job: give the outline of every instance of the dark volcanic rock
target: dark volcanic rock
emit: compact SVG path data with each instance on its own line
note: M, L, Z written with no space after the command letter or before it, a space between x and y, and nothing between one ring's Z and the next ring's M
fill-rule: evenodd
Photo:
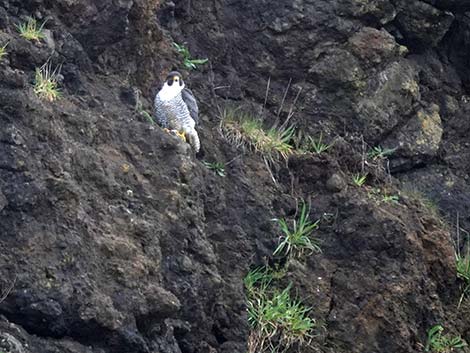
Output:
M349 353L420 352L429 327L440 322L454 332L470 326L468 318L458 316L459 283L455 274L452 234L422 202L397 190L400 183L430 195L452 218L458 210L462 229L470 228L470 145L468 141L470 102L468 97L470 38L466 2L458 0L413 1L365 0L272 1L213 0L164 2L148 0L0 1L0 47L8 42L7 55L0 60L0 330L0 352L136 353L244 353L249 332L243 278L252 266L273 262L272 254L281 234L272 218L295 218L295 198L303 198L311 203L311 219L321 219L317 235L323 252L292 263L288 271L297 295L312 309L312 316L327 327L302 352ZM218 115L226 102L237 106L248 102L262 110L267 125L288 118L305 135L340 136L326 153L297 155L269 170L261 155L233 147L220 135ZM202 123L199 127L205 160L225 162L226 177L216 175L195 157L187 144L144 119L161 80L170 69L178 67L200 101ZM34 93L35 70L47 62L62 67L60 77L61 98L54 102L41 101ZM46 22L47 38L36 43L21 38L15 26L30 16ZM209 58L209 64L188 73L171 42L187 45L193 58ZM368 156L369 146L398 147L390 157L379 159ZM367 184L360 188L352 184L352 174L367 172ZM400 197L398 202L386 202L385 193ZM469 342L468 330L460 331Z
M346 0L339 1L340 6L339 8L350 16L362 19L368 22L372 21L375 23L383 25L391 21L395 18L396 14L395 8L393 2L386 0L354 0L350 1Z
M399 2L399 11L396 20L397 24L405 38L406 42L413 46L422 47L432 47L437 45L448 31L454 18L453 14L449 12L439 10L425 2L412 0L414 1L403 1Z
M349 43L352 53L359 57L364 63L370 63L371 65L375 65L394 59L401 54L405 54L407 50L406 47L400 46L398 45L393 36L383 29L380 31L374 28L364 27L349 39Z
M417 80L417 73L415 68L410 61L406 59L393 62L382 71L375 75L369 80L365 93L359 100L356 107L357 120L361 122L364 129L363 133L368 140L372 141L376 141L390 133L397 125L401 121L411 112L414 104L419 100L420 96L419 86Z
M466 0L426 0L424 1L440 9L444 9L456 11L461 12L466 11L470 9L470 3Z
M413 160L414 164L419 164L426 160L436 156L441 143L443 131L438 105L431 105L425 109L420 109L413 118L412 118L391 137L384 142L385 147L395 150L394 157L398 156L405 157L405 160ZM398 168L400 164L392 162L394 168Z

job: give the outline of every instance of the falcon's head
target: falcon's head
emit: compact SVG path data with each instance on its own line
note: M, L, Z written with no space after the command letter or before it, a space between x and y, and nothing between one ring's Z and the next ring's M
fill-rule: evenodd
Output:
M183 90L185 86L184 82L180 73L176 71L173 71L168 74L166 78L163 86L159 93L160 97L164 100L170 100L179 94Z
M166 79L165 82L165 86L167 86L171 87L176 90L177 88L180 92L184 87L185 85L180 73L176 71L173 71L168 74Z

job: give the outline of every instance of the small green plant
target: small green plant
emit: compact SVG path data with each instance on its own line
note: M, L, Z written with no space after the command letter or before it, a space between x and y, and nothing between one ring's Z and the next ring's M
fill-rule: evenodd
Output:
M399 201L399 196L395 195L383 195L382 200L383 202L387 202L398 203Z
M310 136L307 137L307 140L304 146L304 150L308 152L313 152L317 154L320 154L326 151L333 146L331 144L327 144L322 141L323 137L321 133L318 139L316 139Z
M208 62L208 59L195 59L191 58L191 55L188 48L185 46L174 42L173 44L176 49L183 57L183 64L187 69L192 70L197 69L197 65L202 65Z
M277 221L283 234L280 239L280 242L272 255L281 255L289 257L292 256L297 257L302 255L306 252L312 253L315 252L321 252L321 248L318 244L318 240L310 236L314 230L318 228L319 220L313 223L309 219L309 214L310 210L304 202L302 202L300 216L298 219L294 219L292 223L292 229L284 218Z
M224 177L226 176L225 171L225 163L219 162L211 162L203 161L203 163L208 169L213 171L219 176Z
M152 115L145 110L140 110L139 112L150 124L154 125L155 123L154 119L153 119Z
M243 280L245 288L249 296L255 295L260 289L257 289L261 286L262 291L269 285L273 278L271 274L270 269L264 266L260 266L252 270L250 270Z
M269 161L272 162L278 159L279 156L286 159L293 153L293 147L291 143L296 129L292 126L279 126L268 129L264 129L262 120L245 113L237 113L236 110L226 109L222 113L221 125L224 136L233 144L238 147L247 147L259 153Z
M377 147L373 147L368 153L368 157L375 160L376 159L381 159L386 157L389 156L395 152L396 148L391 149L383 148L380 146L375 146Z
M291 298L290 293L291 285L281 291L275 290L271 292L267 291L266 286L263 291L259 291L255 297L249 297L247 305L248 317L248 321L252 329L249 341L249 353L274 352L285 352L295 344L302 344L311 340L314 329L318 327L315 320L309 316L311 309L304 306L300 301Z
M33 41L39 41L45 37L43 32L43 28L46 22L43 22L38 28L38 25L37 20L33 18L29 18L26 23L24 23L17 25L17 28L21 36L22 37L28 40Z
M8 45L8 43L4 45L5 46L0 47L0 60L7 55L7 53L6 49Z
M466 295L470 292L470 249L469 247L466 255L461 255L460 252L456 252L455 257L456 257L456 261L457 277L463 281L462 293L459 300L458 306L459 308L461 304Z
M58 87L58 76L60 71L60 67L53 70L52 71L51 64L47 63L41 67L36 69L35 78L34 91L39 98L52 102L59 98L62 95Z
M367 174L362 174L358 173L354 175L353 176L353 182L356 186L361 187L365 184L367 178Z
M443 334L444 328L440 325L435 325L428 330L427 336L427 340L425 348L425 352L440 353L449 353L453 351L457 348L462 348L467 346L466 342L459 336L451 336L447 334Z

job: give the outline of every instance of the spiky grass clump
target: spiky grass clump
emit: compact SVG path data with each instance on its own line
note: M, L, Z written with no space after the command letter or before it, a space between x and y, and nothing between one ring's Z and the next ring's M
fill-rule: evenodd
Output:
M466 255L462 255L458 251L455 256L456 258L456 263L457 277L462 280L463 284L462 285L462 293L458 304L459 308L464 298L469 294L470 290L470 247Z
M425 348L425 352L440 353L449 353L454 351L454 349L462 348L467 346L466 342L459 336L452 336L448 334L443 334L444 328L440 325L435 325L429 329L427 336L427 340Z
M323 134L319 134L321 135L317 138L314 138L308 135L301 149L305 152L315 153L319 155L326 151L332 147L332 144L328 144L323 142Z
M58 77L60 68L52 69L50 64L47 63L41 67L36 69L35 78L34 92L39 98L47 101L52 102L59 98L62 95L58 86Z
M383 202L392 203L398 203L399 201L399 196L395 195L384 195L382 196L382 200Z
M226 166L225 163L221 162L213 162L203 161L203 164L210 170L214 171L216 175L221 176L219 177L224 177L226 176L225 169Z
M310 209L303 201L299 218L292 221L292 227L289 226L288 222L284 219L277 220L283 235L279 244L273 254L276 255L282 255L288 257L299 257L305 253L321 252L321 248L318 244L318 240L312 237L311 235L314 230L318 228L319 220L312 222L309 219L309 215Z
M37 20L33 18L29 18L26 23L24 23L17 25L17 28L21 36L27 40L34 41L40 41L40 40L45 38L45 36L43 32L43 28L46 22L43 22L39 27L37 21Z
M391 149L387 148L383 148L380 146L375 146L367 153L368 157L374 160L379 159L383 159L393 154L396 150L396 148Z
M273 127L268 129L264 128L262 120L245 113L239 113L235 110L229 109L225 109L222 115L221 125L224 136L233 144L239 147L247 147L259 153L269 161L272 162L279 160L279 158L287 159L293 152L293 147L291 143L295 130L293 126L281 126Z
M263 292L271 282L273 278L270 269L264 266L260 266L249 271L243 280L244 285L249 297L256 296L259 291Z
M7 53L6 49L8 45L8 43L4 45L5 46L0 47L0 60L7 55Z
M362 174L358 173L354 175L353 176L352 180L354 184L355 185L359 187L362 187L365 183L367 179L367 174Z
M311 340L313 336L313 332L317 325L315 320L309 316L311 308L306 307L298 300L291 298L290 293L291 285L281 291L276 289L272 291L268 291L266 286L256 292L255 295L249 296L247 305L248 317L248 321L252 329L249 340L249 353L276 352L285 352L290 348L296 344L301 345Z
M190 70L194 70L198 68L199 65L207 64L208 60L207 58L203 59L193 59L191 55L189 49L185 46L174 42L173 45L176 49L183 57L183 64L186 68Z

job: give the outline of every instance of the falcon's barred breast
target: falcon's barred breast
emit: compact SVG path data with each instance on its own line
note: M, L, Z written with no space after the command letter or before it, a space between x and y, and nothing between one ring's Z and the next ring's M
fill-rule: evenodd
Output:
M181 75L179 72L174 71L169 73L162 88L158 93L155 98L154 106L157 123L162 127L179 133L183 133L187 138L189 143L197 153L200 148L200 141L195 127L198 122L198 106L195 98L191 91L186 88Z

